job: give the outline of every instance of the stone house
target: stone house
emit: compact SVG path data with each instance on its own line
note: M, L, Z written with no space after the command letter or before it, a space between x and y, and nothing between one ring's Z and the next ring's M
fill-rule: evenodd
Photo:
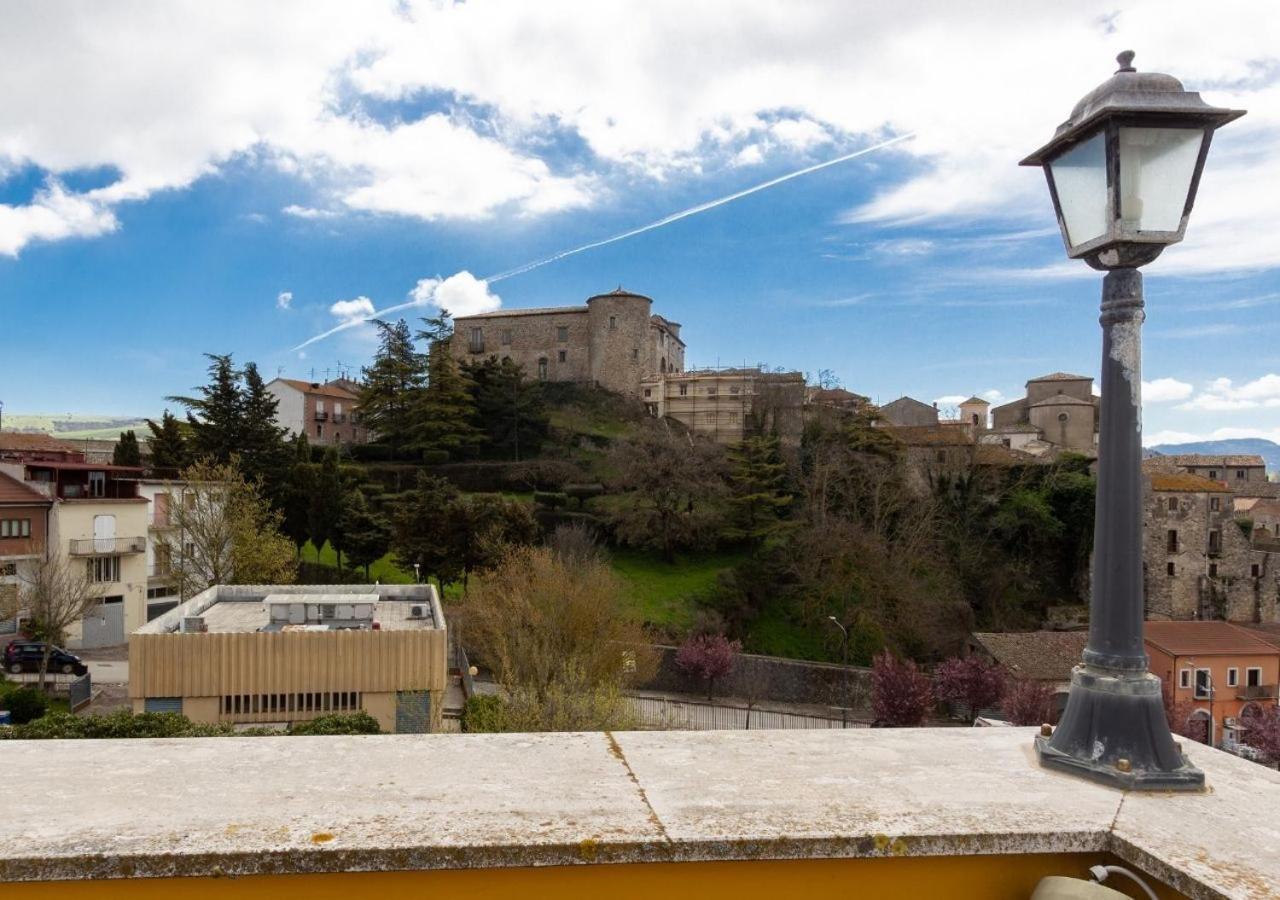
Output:
M972 633L966 645L967 654L976 654L983 658L1001 665L1011 677L1045 683L1053 689L1055 710L1059 715L1065 706L1074 667L1080 663L1088 636L1085 630L1061 631L1042 630L1031 632Z
M1055 447L1088 454L1096 453L1097 443L1099 398L1092 394L1092 377L1057 372L1027 380L1025 397L997 407L991 411L993 429L998 430L1010 426L1028 426L1036 430L1038 438Z
M356 443L366 443L369 439L368 430L361 424L358 407L358 395L345 385L337 382L319 383L277 377L265 386L278 402L276 424L286 429L290 437L304 433L312 445L339 446Z
M1266 461L1259 455L1176 454L1153 457L1158 463L1224 484L1237 493L1248 495L1253 487L1267 484Z
M890 426L925 427L939 425L939 413L936 405L925 403L906 395L879 407L879 415L883 425Z
M785 442L798 443L803 426L804 376L800 372L780 373L766 372L759 368L725 368L650 375L641 382L641 397L651 415L676 419L695 433L706 435L721 443L736 443L753 434L776 432Z
M1171 472L1148 466L1144 503L1144 605L1148 619L1223 619L1239 622L1267 622L1277 620L1277 572L1270 553L1255 547L1236 523L1231 491L1223 483L1185 472Z
M639 397L645 376L684 372L685 350L678 323L652 313L652 298L619 289L589 298L584 306L505 310L455 318L450 351L459 362L478 362L490 357L513 360L530 376L542 381L594 384L628 396Z

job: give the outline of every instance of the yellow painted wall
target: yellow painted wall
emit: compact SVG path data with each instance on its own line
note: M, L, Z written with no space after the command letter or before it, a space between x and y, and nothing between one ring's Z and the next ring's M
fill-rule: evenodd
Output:
M115 515L115 533L117 537L147 537L148 504L135 501L103 500L75 500L58 503L54 508L53 536L62 554L68 553L70 540L94 538L93 520L96 515ZM121 554L120 582L95 586L103 596L122 595L123 599L126 636L146 622L146 602L147 574L145 553ZM81 625L77 622L67 630L67 644L72 647L78 646L81 636ZM76 565L84 565L85 556L69 557Z
M183 699L182 714L193 722L211 724L219 723L220 709L220 697L185 697Z
M396 722L396 692L377 693L367 692L362 695L362 707L364 711L378 720L381 730L390 733L395 732Z
M360 897L465 898L469 900L600 900L669 900L727 898L734 900L787 900L798 896L810 900L891 900L1026 900L1041 877L1052 874L1087 877L1087 866L1116 861L1105 854L943 857L938 858L770 861L707 863L666 863L529 868L173 879L23 884L5 884L1 889L6 900L117 900L203 900L207 898L243 898L247 900L349 900ZM1162 900L1185 900L1184 896L1154 883Z

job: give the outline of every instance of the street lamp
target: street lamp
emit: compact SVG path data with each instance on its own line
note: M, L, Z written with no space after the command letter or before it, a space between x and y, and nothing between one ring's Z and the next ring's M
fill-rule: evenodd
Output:
M1214 717L1214 702L1216 691L1211 670L1207 669L1197 669L1194 659L1190 659L1182 665L1182 669L1188 669L1192 672L1193 692L1193 699L1199 699L1199 672L1203 671L1205 675L1205 685L1208 693L1209 709L1209 721L1207 735L1207 741L1210 747L1215 746L1216 721Z
M842 716L842 728L847 726L847 716L851 697L848 661L849 632L846 626L833 615L829 615L827 619L838 627L842 634L842 660L844 668L843 672L844 704L841 708Z
M1040 763L1121 787L1150 790L1203 789L1204 777L1180 751L1168 729L1158 677L1150 674L1143 642L1141 486L1141 325L1144 319L1141 266L1156 259L1165 246L1182 240L1214 130L1243 115L1244 111L1211 107L1169 75L1135 72L1132 50L1119 54L1120 70L1081 100L1050 142L1021 162L1044 168L1068 255L1104 272L1101 322L1103 330L1099 462L1089 637L1081 664L1074 668L1068 702L1059 726L1048 736L1036 737Z
M421 583L420 574L420 563L416 562L412 564L415 574L415 583Z

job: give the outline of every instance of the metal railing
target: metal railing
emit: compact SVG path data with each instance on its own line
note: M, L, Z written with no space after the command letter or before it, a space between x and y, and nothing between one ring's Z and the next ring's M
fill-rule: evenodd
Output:
M77 712L90 704L92 700L92 682L90 673L86 674L69 683L68 688L68 699L71 712Z
M648 697L630 697L633 710L641 727L670 730L736 730L759 729L832 729L869 727L868 723L830 717L732 705Z
M327 412L318 411L314 413L314 421L320 422L324 422L328 420L329 416Z
M1237 688L1236 698L1242 700L1277 699L1277 685L1242 685Z
M145 553L146 541L144 537L115 537L106 538L71 539L69 549L70 555L81 556L90 556Z
M471 667L466 652L460 644L455 646L456 658L465 699L470 699L475 693L475 689L474 678L471 673Z

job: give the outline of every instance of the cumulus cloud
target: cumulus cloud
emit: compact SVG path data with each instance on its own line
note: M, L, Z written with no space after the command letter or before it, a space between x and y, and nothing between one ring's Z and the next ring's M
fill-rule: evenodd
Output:
M1001 390L995 389L990 389L982 392L979 396L994 405L1004 404L1006 397Z
M1211 382L1187 401L1178 405L1178 410L1222 412L1264 408L1280 408L1280 374L1269 373L1259 378L1238 385L1230 378L1218 378Z
M946 395L936 398L934 404L940 407L955 407L962 403L968 399L968 395L958 394L953 395Z
M337 211L304 206L295 204L291 204L282 208L282 212L292 217L310 220L327 219L335 218L340 215Z
M1163 430L1143 437L1144 446L1155 446L1165 444L1177 444L1207 441L1260 438L1280 444L1280 428L1254 427L1224 427L1202 432L1190 432L1178 430Z
M288 310L292 308L293 293L289 291L283 291L277 294L276 303L277 308L283 310Z
M1161 403L1185 400L1192 395L1194 389L1191 384L1167 377L1153 380L1149 382L1144 381L1142 385L1142 393L1143 401L1147 403Z
M109 208L85 196L70 193L56 179L51 179L35 195L30 203L22 205L0 204L0 255L16 256L23 247L34 241L51 241L74 237L93 237L112 232L118 227L118 221Z
M490 290L489 284L464 270L444 279L428 278L419 280L410 293L413 302L420 305L431 305L447 311L453 316L465 316L497 310L501 305L501 298Z
M369 320L377 314L374 304L368 297L361 296L350 300L340 300L333 303L330 308L330 313L339 319L345 324L351 323L356 324Z

